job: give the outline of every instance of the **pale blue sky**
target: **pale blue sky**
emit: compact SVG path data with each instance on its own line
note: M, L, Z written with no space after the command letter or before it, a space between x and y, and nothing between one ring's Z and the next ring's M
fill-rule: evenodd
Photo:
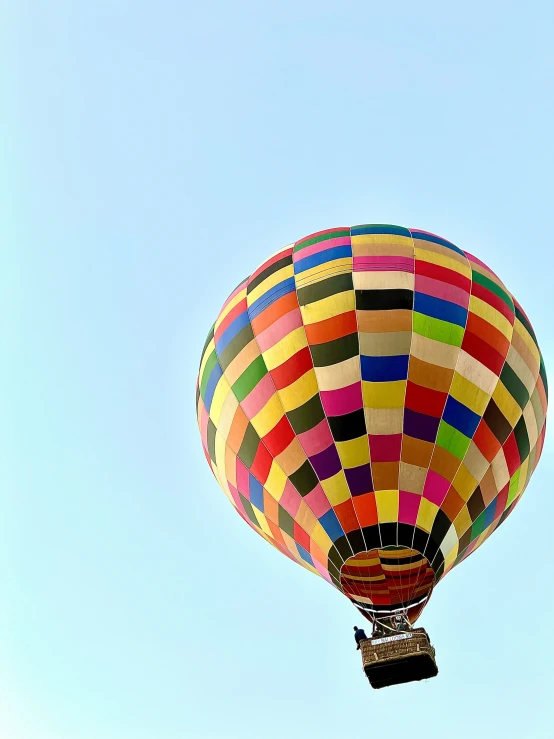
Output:
M554 735L552 663L554 468L552 437L520 508L483 548L441 582L422 620L437 647L440 675L430 682L371 692L351 638L357 612L332 588L287 560L253 534L233 511L205 464L196 427L194 393L199 356L207 332L227 294L271 252L317 229L367 222L395 223L439 233L490 263L520 300L536 328L548 370L554 366L552 227L554 148L553 4L482 2L206 2L94 0L7 0L0 24L5 90L1 125L2 242L1 286L2 342L0 437L0 736L4 739L317 739L364 737L551 739ZM516 632L522 646L508 655L506 646Z

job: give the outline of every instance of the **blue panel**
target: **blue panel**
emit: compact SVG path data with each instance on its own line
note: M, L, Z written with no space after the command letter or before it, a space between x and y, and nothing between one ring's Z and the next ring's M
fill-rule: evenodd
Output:
M263 487L259 481L250 473L249 476L249 481L250 501L259 511L264 512Z
M467 437L472 438L479 423L482 418L450 395L447 400L443 416L443 420L451 426L459 431Z
M322 251L299 260L294 263L294 272L297 274L327 262L342 258L352 258L352 249L350 245L343 245Z
M319 520L324 529L333 542L345 534L336 515L331 508L327 513L322 516Z
M465 329L468 310L454 303L421 293L416 291L414 297L414 311L432 317L458 325Z
M218 361L214 366L211 372L207 383L203 400L205 406L208 412L209 412L217 384L223 373Z
M299 553L302 559L304 560L311 565L314 566L313 560L311 556L304 547L303 547L296 542L295 542Z
M492 524L494 520L494 517L496 509L497 500L495 498L484 511L484 526L485 528Z
M442 238L435 235L416 231L414 230L410 232L414 239L424 240L429 242L438 244L443 246L454 251L467 259L465 252L450 242Z
M270 305L284 295L294 291L295 289L295 282L294 277L290 277L272 288L265 293L252 304L248 309L250 320L252 320Z
M404 236L410 238L411 234L409 230L405 228L397 226L385 224L368 224L364 225L359 225L351 228L351 236L356 236L370 234L384 234Z
M385 381L394 381L407 379L409 355L396 355L398 356L380 357L382 356L375 357L361 356L361 365L362 379L366 381L380 382Z
M250 323L248 312L245 310L244 312L238 315L221 335L216 343L216 351L219 357L223 351L232 340L244 327Z

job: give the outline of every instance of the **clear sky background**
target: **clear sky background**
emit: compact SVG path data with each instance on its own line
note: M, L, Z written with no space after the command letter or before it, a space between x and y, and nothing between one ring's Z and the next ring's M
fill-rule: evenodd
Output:
M272 549L240 520L213 479L202 454L194 408L196 372L204 339L226 295L276 249L318 229L362 223L391 223L433 231L486 260L512 290L533 321L549 371L554 367L553 317L554 15L551 2L338 2L295 0L191 3L181 0L6 0L0 24L4 93L1 126L0 403L0 735L5 739L332 739L359 737L553 739L553 442L550 434L538 471L515 513L478 552L442 581L422 619L437 649L440 676L428 682L372 692L363 674L351 631L358 614L340 594Z

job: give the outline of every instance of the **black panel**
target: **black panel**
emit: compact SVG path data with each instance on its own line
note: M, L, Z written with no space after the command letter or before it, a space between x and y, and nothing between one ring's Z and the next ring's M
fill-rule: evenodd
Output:
M467 506L472 522L475 522L480 514L484 511L485 507L481 492L479 485L469 499L467 503Z
M529 456L530 450L530 445L524 417L522 415L515 427L514 432L515 437L519 453L520 459L522 462Z
M299 304L303 306L346 291L353 290L352 274L350 273L337 275L327 278L305 287L297 288L297 294Z
M209 455L213 462L217 461L216 460L215 447L216 431L217 432L215 425L209 417L207 427L207 443L208 451Z
M318 479L309 460L306 460L297 471L288 476L294 486L303 497L314 489L318 483Z
M249 470L250 469L258 449L260 438L252 425L248 423L242 443L237 456Z
M281 506L279 504L278 511L278 524L281 529L290 536L294 538L294 520L290 514Z
M356 310L364 310L377 311L381 310L412 309L413 305L414 295L411 290L403 289L379 289L377 290L356 290Z
M428 538L428 534L417 527L414 528L413 548L420 553L424 552L427 544Z
M364 537L368 550L376 549L381 547L381 540L379 532L379 528L376 524L372 526L366 527L362 529Z
M379 525L382 543L382 547L391 546L397 546L397 523L383 523Z
M339 442L351 440L366 435L366 430L364 412L361 408L359 410L340 416L329 416L328 419L334 440Z
M403 523L397 523L398 533L398 541L399 545L405 546L412 549L412 543L414 531L414 527L415 526Z
M238 355L246 345L250 343L254 338L252 328L250 324L246 324L239 332L228 344L218 357L221 368L225 370L229 365Z
M293 263L292 254L283 257L270 265L253 279L249 283L247 287L247 294L249 294L266 279L273 274L283 268Z
M505 442L512 430L511 425L502 413L492 398L491 398L487 406L485 413L483 417L486 423L494 435L502 445Z
M343 561L345 561L352 556L352 551L349 543L346 537L344 535L335 541L334 545L342 557Z
M333 365L350 359L359 355L359 344L358 333L355 332L325 343L309 345L313 361L315 367L321 367Z
M347 536L349 542L355 554L366 551L366 544L362 534L361 530L355 530L348 533Z
M316 394L308 401L299 407L287 413L287 416L296 435L300 434L313 428L324 419L325 415L321 402L319 394Z
M344 560L341 555L334 545L330 550L327 558L331 561L339 572Z

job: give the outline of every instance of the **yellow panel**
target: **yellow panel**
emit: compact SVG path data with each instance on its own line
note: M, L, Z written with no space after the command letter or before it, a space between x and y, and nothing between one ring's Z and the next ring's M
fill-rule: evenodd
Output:
M394 234L362 234L358 235L352 235L351 240L352 246L377 246L384 244L402 247L401 254L406 254L406 256L413 254L413 242L411 237ZM380 252L376 251L377 255Z
M457 272L471 279L471 269L468 264L461 263L452 258L446 256L423 248L415 247L415 253L416 259L421 260L442 266Z
M467 502L472 494L475 490L478 484L465 465L461 464L453 480L453 486L463 500Z
M369 463L369 445L367 435L351 440L343 442L336 442L336 447L338 451L343 467L351 468L360 466Z
M388 408L401 408L404 406L406 391L406 380L383 382L375 382L363 381L362 386L364 407L369 408L383 409Z
M521 408L520 407L506 388L501 380L499 380L492 396L496 404L499 408L510 424L513 429L515 427L522 413Z
M458 544L446 555L444 562L445 562L444 569L445 574L449 571L454 564L458 553Z
M343 469L336 474L325 480L321 480L321 485L328 499L332 506L335 506L351 498L350 492Z
M338 274L352 273L352 257L344 257L342 258L333 260L313 267L296 275L296 285L298 289L308 285L316 283Z
M506 484L508 484L510 480L510 476L503 450L500 449L493 460L491 466L492 471L496 487L498 491L502 490Z
M219 429L219 421L223 406L229 394L234 395L231 391L231 387L223 374L222 374L217 383L214 393L209 414L215 426Z
M534 340L522 323L516 318L514 325L514 331L518 333L529 349L534 357L538 365L540 362L540 354L537 346Z
M282 418L284 414L283 408L279 397L276 394L271 396L265 405L251 420L252 425L260 437L264 436L272 430Z
M465 504L454 521L454 525L459 538L461 538L466 531L471 527L473 523L466 505Z
M279 366L307 345L306 335L304 327L301 326L288 334L276 344L272 347L266 350L263 355L267 368L271 370Z
M398 522L399 496L399 490L384 490L382 491L376 491L375 494L377 508L379 521L382 523L387 522Z
M490 399L490 395L481 389L457 372L455 372L450 390L450 395L480 416L482 416Z
M282 268L265 279L251 291L247 294L247 303L249 307L259 298L275 286L289 278L294 276L294 268L292 263Z
M219 417L217 421L213 420L219 432L225 440L227 439L238 407L238 400L232 391L227 394Z
M438 510L438 506L429 500L422 497L420 503L417 519L417 525L422 529L428 533L430 533Z
M489 304L474 295L470 296L469 308L471 312L477 315L495 327L510 341L513 331L512 326L505 316L498 311Z
M332 541L321 525L318 520L315 526L311 533L311 538L320 548L327 555L333 545Z
M519 476L517 496L518 498L524 492L527 482L528 471L529 461L529 457L527 457L521 466Z
M304 500L302 500L294 518L297 524L310 536L315 526L318 521L315 515Z
M201 360L198 377L202 379L203 372L208 360L215 348L215 342L213 336L205 350Z
M275 500L279 501L281 498L287 481L287 477L277 463L273 459L269 474L264 486L267 491Z
M314 370L310 369L297 380L290 385L278 391L278 394L282 402L284 408L287 412L299 407L305 403L315 395L318 391L318 384Z
M328 297L301 307L302 316L305 324L310 324L319 322L338 315L355 309L355 294L353 290L348 290Z
M264 514L257 509L256 507L252 505L252 509L257 519L262 530L268 537L273 538L273 535L269 526L266 518Z

